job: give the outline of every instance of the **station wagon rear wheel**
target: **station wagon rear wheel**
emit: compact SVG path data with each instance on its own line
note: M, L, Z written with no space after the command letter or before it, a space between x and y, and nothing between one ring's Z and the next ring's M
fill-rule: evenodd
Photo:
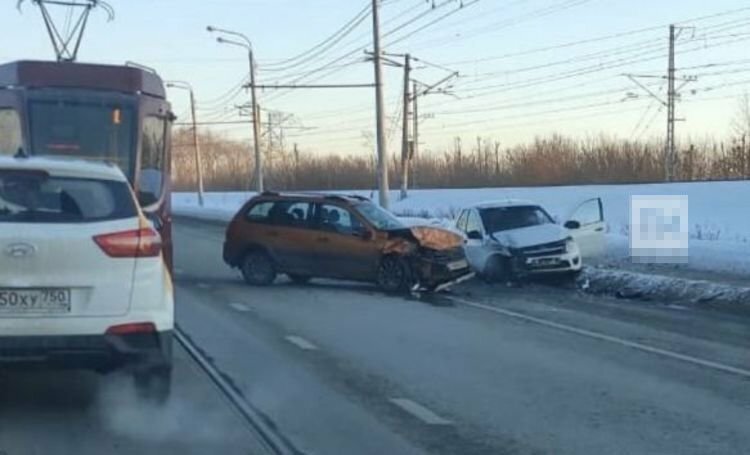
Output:
M255 250L247 253L242 259L240 267L241 272L246 283L255 286L266 286L273 283L277 274L273 262L266 252Z

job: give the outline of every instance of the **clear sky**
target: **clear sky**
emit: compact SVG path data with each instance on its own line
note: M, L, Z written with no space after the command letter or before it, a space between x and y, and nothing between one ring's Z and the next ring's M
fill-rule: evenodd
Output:
M681 31L677 43L678 77L698 76L683 87L677 115L686 121L677 125L680 138L728 137L740 95L750 88L750 5L740 0L393 0L382 1L382 26L386 51L397 54L408 52L420 59L412 76L425 83L433 83L458 70L460 77L451 82L450 95L435 93L420 99L420 139L422 150L439 151L451 146L455 135L473 143L478 135L511 144L533 140L535 136L556 132L581 137L602 134L623 138L661 137L666 128L665 110L623 74L657 76L638 80L659 96L664 98L669 23L693 27ZM205 29L209 24L245 33L253 41L259 68L258 83L372 83L372 64L365 62L364 50L372 48L371 17L364 15L368 0L110 0L117 17L108 23L104 14L94 12L79 56L82 61L117 63L131 60L156 68L164 78L186 80L194 85L202 121L240 121L234 106L248 101L248 94L237 87L248 75L248 61L242 48L219 44ZM265 110L285 112L286 141L312 153L372 154L374 96L372 89L263 91L259 100ZM0 61L53 57L38 9L26 0L19 14L15 0L4 0L0 9ZM386 66L386 97L391 150L399 147L403 70ZM249 125L226 125L211 127L235 138L250 139ZM177 114L187 120L187 93L175 90L169 92ZM353 20L351 32L310 54L309 50ZM289 65L283 60L302 55Z

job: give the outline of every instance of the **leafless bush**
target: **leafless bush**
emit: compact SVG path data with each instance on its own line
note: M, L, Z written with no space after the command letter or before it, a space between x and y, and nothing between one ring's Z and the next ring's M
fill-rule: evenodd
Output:
M449 150L425 151L412 162L412 187L427 188L488 187L659 182L663 180L663 144L657 141L635 142L600 136L578 140L558 135L537 138L530 143L503 148L498 141L479 138L471 145L457 137ZM377 186L374 158L361 156L317 155L305 153L304 149L293 151L269 147L265 145L266 185L270 189L296 190L372 189ZM750 178L750 146L747 135L741 135L726 144L712 139L688 142L679 146L679 179L684 181ZM252 151L247 144L207 132L201 132L205 188L216 191L249 189L252 184L251 178L254 162ZM190 135L187 130L177 130L174 135L173 174L174 187L178 190L194 189L196 185L194 154ZM392 185L398 185L398 159L389 164Z

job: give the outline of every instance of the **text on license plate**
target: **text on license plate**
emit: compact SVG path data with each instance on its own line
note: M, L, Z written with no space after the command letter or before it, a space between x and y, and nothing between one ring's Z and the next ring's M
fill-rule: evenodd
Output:
M558 258L540 258L538 259L529 259L528 262L530 265L543 266L548 266L559 265L562 261Z
M4 289L0 288L0 313L66 313L71 311L71 290L67 288L30 288Z
M465 260L461 260L459 261L455 261L448 264L447 266L450 271L453 271L463 269L468 267L468 262Z

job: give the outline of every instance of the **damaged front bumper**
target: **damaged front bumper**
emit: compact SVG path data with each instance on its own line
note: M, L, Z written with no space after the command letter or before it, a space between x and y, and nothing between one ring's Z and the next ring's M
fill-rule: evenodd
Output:
M514 255L511 259L512 270L515 275L519 277L532 275L549 274L568 272L575 272L581 270L582 266L581 258L579 253L566 253L561 255L545 256L528 256L521 254Z
M473 278L475 275L464 255L462 249L451 251L435 252L424 254L414 259L413 268L415 272L416 282L412 290L416 291L437 292Z

